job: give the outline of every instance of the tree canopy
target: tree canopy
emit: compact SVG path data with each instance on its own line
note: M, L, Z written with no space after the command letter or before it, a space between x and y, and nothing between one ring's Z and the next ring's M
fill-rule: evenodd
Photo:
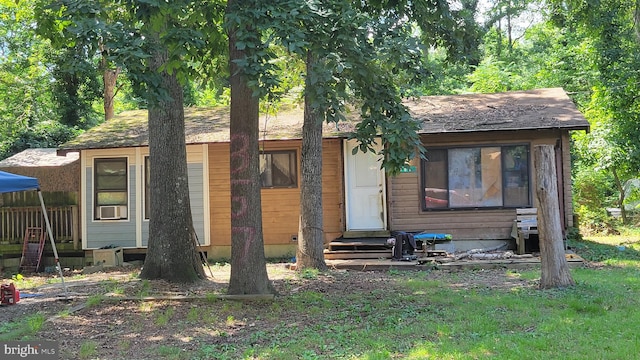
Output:
M277 109L281 101L300 102L305 98L324 120L339 121L346 110L361 113L364 117L355 136L363 140L364 151L375 134L382 134L391 146L384 148L385 164L392 173L402 165L413 148L422 146L412 134L412 123L398 100L408 96L471 92L489 92L563 86L592 124L592 133L575 135L574 184L580 195L576 197L578 208L596 208L582 196L596 178L602 186L599 198L607 200L599 208L629 204L625 189L637 178L640 166L638 83L638 5L635 1L611 0L596 2L564 1L493 1L486 4L471 0L462 1L454 6L445 1L382 0L362 2L303 2L284 0L269 2L250 0L242 11L227 14L229 23L251 23L257 32L239 32L237 46L247 56L233 61L248 74L250 88L262 99L261 111ZM147 86L160 81L144 70L150 53L139 16L147 5L160 5L160 1L87 2L68 0L0 1L0 152L3 158L29 147L55 146L101 121L106 112L106 71L116 72L117 84L112 95L115 113L124 109L149 107L149 101L167 96ZM224 24L225 3L205 1L182 1L162 4L163 17L171 13L178 27L162 34L169 44L169 57L162 70L177 77L183 90L185 105L216 105L229 103L228 47ZM310 69L304 67L308 53L314 55Z

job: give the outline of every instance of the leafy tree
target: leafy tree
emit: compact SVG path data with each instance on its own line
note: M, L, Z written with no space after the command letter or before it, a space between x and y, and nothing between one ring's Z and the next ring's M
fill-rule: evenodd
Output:
M191 282L204 277L201 260L197 251L190 206L184 130L184 85L199 71L204 71L205 66L214 60L199 61L204 53L216 50L205 45L219 46L222 36L219 27L214 26L216 19L221 22L222 8L218 2L175 1L171 2L151 1L129 1L113 3L61 1L46 9L52 10L52 16L46 18L68 33L60 40L63 44L79 43L90 55L100 51L101 58L116 69L122 68L127 73L134 94L144 94L149 111L150 193L150 236L148 250L142 277L150 279L164 279L176 282ZM119 21L112 21L116 16ZM47 29L56 28L48 25Z
M149 244L144 267L139 277L147 279L163 279L174 282L189 283L205 277L200 257L196 248L197 241L194 230L190 204L185 136L183 89L178 79L181 49L173 46L175 40L184 40L186 36L193 35L191 30L184 31L182 22L188 18L190 9L185 11L185 4L178 1L168 3L145 3L136 8L136 14L144 24L140 31L148 40L149 57L146 59L148 70L144 77L150 95L147 99L149 108L150 200L150 211Z
M100 121L92 106L93 102L103 97L100 90L102 86L98 79L93 65L82 55L83 49L76 47L70 47L55 52L51 57L53 65L52 74L55 80L51 85L56 105L55 109L59 114L60 122L70 127L81 129L88 129Z
M307 2L280 1L274 4L254 2L246 6L247 11L238 13L240 23L253 25L272 42L280 44L306 61L305 102L301 171L301 215L297 257L299 268L310 267L324 269L321 196L322 142L322 123L342 121L345 111L344 104L358 98L362 120L356 127L355 137L361 141L360 151L373 151L373 145L379 136L384 145L380 154L383 159L382 166L393 175L422 148L417 132L418 126L411 118L401 102L401 89L395 81L415 77L415 68L419 68L422 51L413 35L413 29L407 21L407 14L415 17L429 43L446 45L451 55L462 47L452 46L451 31L443 31L441 21L451 16L447 3L443 2L412 8L410 3ZM235 60L247 74L259 94L278 83L272 62L274 55L268 46L262 46L262 38L251 32L239 33L235 43L248 51L245 58ZM453 19L446 30L457 29Z
M263 294L275 292L268 278L266 264L262 226L260 170L259 166L258 131L259 125L259 98L250 85L252 80L256 78L256 73L250 73L251 69L241 67L248 59L261 53L263 49L261 34L252 26L252 22L243 16L248 14L242 10L248 9L255 11L255 3L243 0L228 0L226 18L229 40L229 53L231 96L230 131L231 204L231 224L232 236L231 273L228 291L231 294Z
M640 89L636 74L640 69L640 45L635 28L635 21L638 5L635 1L610 0L599 2L554 2L556 9L554 21L562 26L580 31L592 42L593 50L592 55L594 66L597 71L597 78L586 115L592 124L592 135L582 139L586 142L580 146L587 147L596 154L595 160L591 162L596 168L607 169L611 174L619 194L617 205L622 210L623 220L627 221L625 209L625 183L636 177L640 170L640 144L637 140L640 136L640 103L637 94Z
M48 69L54 59L51 55L56 55L47 42L36 36L32 26L34 20L33 1L16 2L6 1L0 3L0 47L2 54L0 58L0 134L2 134L0 142L0 159L31 147L54 147L70 139L77 134L74 124L60 123L63 117L57 110L59 91L49 86L58 74Z
M122 37L127 35L120 26L127 21L128 14L120 4L102 1L82 2L70 0L58 0L52 1L38 0L35 7L37 24L36 30L38 34L49 41L59 54L54 61L54 71L56 75L55 86L58 94L57 99L64 121L69 124L76 124L85 129L94 125L91 116L92 102L102 97L103 103L104 119L111 119L114 115L114 100L116 93L116 82L121 69L109 61L110 42L123 42ZM98 85L97 73L101 75L102 83Z

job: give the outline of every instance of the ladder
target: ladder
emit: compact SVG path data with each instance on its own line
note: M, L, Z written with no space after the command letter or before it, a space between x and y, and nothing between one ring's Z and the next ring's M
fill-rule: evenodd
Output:
M43 251L45 242L45 233L42 228L34 227L27 227L25 231L22 254L19 271L22 272L37 272L40 266Z

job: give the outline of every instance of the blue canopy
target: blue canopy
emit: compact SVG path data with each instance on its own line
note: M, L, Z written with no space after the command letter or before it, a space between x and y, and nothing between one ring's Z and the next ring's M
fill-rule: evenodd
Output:
M21 191L32 190L39 190L39 184L37 179L25 176L10 173L6 172L0 171L0 193L4 193Z

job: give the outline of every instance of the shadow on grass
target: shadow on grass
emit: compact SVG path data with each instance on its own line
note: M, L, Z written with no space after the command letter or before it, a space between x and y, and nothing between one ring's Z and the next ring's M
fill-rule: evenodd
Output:
M640 242L633 242L623 243L619 245L605 244L595 241L587 239L580 240L569 240L567 243L568 248L574 251L583 258L588 261L596 262L613 261L636 261L640 262Z

